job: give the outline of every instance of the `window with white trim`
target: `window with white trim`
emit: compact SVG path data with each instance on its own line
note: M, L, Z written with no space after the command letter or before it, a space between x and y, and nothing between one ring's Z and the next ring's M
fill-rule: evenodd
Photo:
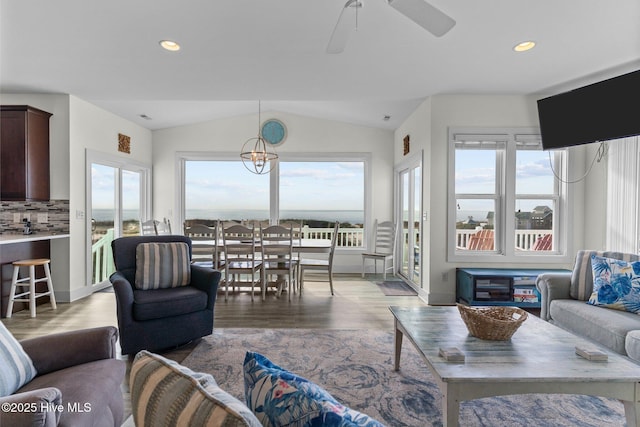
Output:
M281 154L277 164L268 174L254 175L244 167L237 154L215 153L178 153L178 167L181 171L181 205L178 209L185 224L200 223L211 226L216 221L240 221L260 223L296 222L302 225L304 238L327 238L336 221L340 221L340 233L339 246L362 249L365 244L366 210L370 196L371 187L367 182L370 165L370 155L366 153L343 153L338 155L300 154Z
M451 261L476 261L489 260L509 262L540 262L542 257L557 257L565 253L567 204L566 200L567 190L566 179L561 178L566 174L566 154L565 150L553 151L542 151L540 135L536 129L471 129L457 128L449 131L449 188L454 190L449 195L448 235L449 247L448 254Z

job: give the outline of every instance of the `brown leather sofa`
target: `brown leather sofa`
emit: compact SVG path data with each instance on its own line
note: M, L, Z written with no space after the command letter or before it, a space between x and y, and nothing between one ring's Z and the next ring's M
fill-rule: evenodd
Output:
M67 426L71 427L98 426L120 427L123 421L124 405L121 386L125 376L126 362L116 359L117 328L110 326L49 335L20 341L21 345L32 360L37 372L36 377L12 395L0 398L0 403L3 409L0 413L0 426Z

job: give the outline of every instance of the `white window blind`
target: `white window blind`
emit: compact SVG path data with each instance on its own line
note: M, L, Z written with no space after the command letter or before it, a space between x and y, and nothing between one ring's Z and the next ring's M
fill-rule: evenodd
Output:
M640 187L639 182L639 164L640 151L638 146L640 142L640 137L636 136L609 142L608 159L607 200L607 219L606 246L608 250L632 253L639 253L638 221L638 208Z

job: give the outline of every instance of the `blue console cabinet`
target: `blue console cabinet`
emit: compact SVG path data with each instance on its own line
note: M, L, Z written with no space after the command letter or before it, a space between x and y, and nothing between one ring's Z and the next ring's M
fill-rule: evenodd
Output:
M471 305L502 306L514 306L524 308L540 308L540 295L536 288L535 283L538 275L548 272L572 274L570 270L554 269L520 269L508 268L504 269L488 268L456 268L456 298L459 303Z

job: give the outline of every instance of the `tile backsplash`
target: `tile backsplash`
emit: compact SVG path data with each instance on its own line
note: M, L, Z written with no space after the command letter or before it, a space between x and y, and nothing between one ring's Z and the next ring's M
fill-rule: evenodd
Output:
M69 233L69 200L52 200L48 201L0 201L0 233L22 233L24 225L22 219L29 216L31 223L31 228L35 233L39 232L60 233ZM14 220L19 218L19 223Z

